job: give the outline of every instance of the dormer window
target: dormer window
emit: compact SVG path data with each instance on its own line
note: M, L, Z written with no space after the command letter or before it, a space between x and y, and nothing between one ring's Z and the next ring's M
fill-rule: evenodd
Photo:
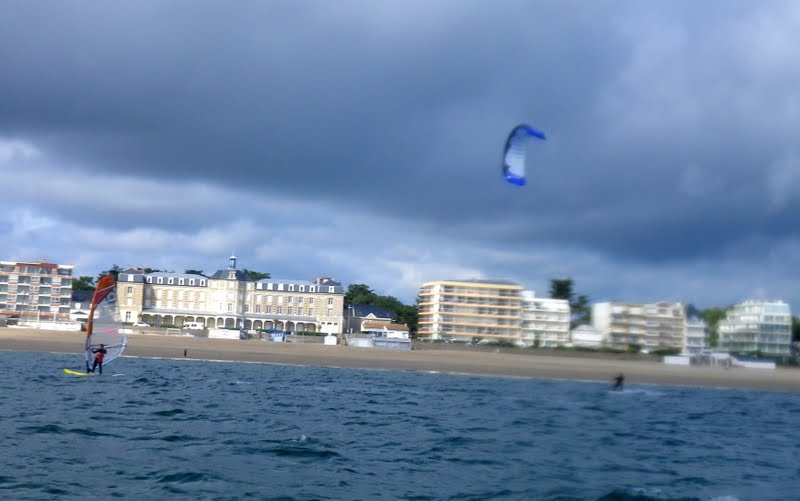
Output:
M152 284L152 277L146 277L146 282Z
M330 293L334 293L335 291L335 287L333 286L329 286L328 291Z
M189 284L190 286L194 286L195 284L195 279L189 279Z
M310 286L309 288L309 292L313 292L311 293L315 292L315 286Z
M174 284L174 279L173 277L169 277L168 280L168 284L170 285Z
M184 278L179 278L179 280L178 284L180 285L184 285Z
M300 285L299 287L299 291L302 292L306 291L305 290L305 286L304 285Z
M157 279L157 283L159 284L163 284L163 277L158 277Z
M294 286L295 285L291 284L290 283L289 288L288 290L290 291L294 291Z
M200 280L200 286L203 287L207 284L206 283L205 280Z

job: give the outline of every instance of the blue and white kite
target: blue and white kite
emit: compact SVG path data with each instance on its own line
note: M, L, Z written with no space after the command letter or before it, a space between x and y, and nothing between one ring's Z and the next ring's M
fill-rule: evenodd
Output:
M509 135L506 141L503 158L503 175L508 182L515 185L522 186L526 184L526 177L525 168L528 143L533 139L546 140L545 134L526 124L522 124L515 127Z

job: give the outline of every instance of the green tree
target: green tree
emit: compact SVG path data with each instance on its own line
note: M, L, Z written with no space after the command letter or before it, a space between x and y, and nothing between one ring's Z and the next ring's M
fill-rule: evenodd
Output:
M118 280L118 276L121 271L123 271L118 265L114 264L110 269L102 272L98 275L98 280L102 277L107 275L111 275L115 280Z
M183 272L186 274L194 274L198 275L205 276L203 273L203 270L187 269Z
M89 276L80 276L72 279L72 290L95 290L95 282L93 277Z
M243 273L250 277L250 280L258 281L264 279L270 279L272 274L268 273L252 271L247 269L242 269Z
M720 320L726 317L727 309L723 308L714 307L702 310L701 313L702 317L705 322L709 332L709 345L713 347L718 346L719 338L719 331L718 329Z
M551 279L550 284L550 298L556 299L560 299L568 301L571 311L571 322L572 326L591 322L591 306L589 296L583 294L576 296L574 290L574 281L569 278L565 279Z
M800 318L796 316L792 316L792 339L795 341L800 341Z
M357 304L376 305L375 302L377 296L367 284L350 284L346 290L344 300L347 305Z

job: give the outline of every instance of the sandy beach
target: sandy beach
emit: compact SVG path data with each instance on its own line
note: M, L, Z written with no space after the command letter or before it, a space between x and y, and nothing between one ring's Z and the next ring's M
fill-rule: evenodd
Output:
M596 357L570 357L567 351L563 356L541 356L525 351L518 353L436 349L427 350L399 351L316 344L277 343L252 340L248 341L139 334L131 334L125 356L152 358L183 358L186 349L188 360L214 360L327 367L418 371L478 375L610 382L616 374L623 372L628 383L759 389L800 392L800 369L780 368L773 370L737 368L669 366L656 361L624 360ZM0 350L81 354L84 333L13 328L0 328Z

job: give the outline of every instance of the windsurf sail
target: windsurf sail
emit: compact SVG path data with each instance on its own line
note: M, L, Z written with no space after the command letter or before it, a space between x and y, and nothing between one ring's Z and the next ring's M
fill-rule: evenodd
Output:
M87 370L91 368L94 358L92 350L98 348L102 343L107 351L103 361L103 366L122 355L127 343L127 338L122 329L117 302L116 281L112 276L107 275L99 278L93 297L86 327L87 335L85 343L85 353Z

